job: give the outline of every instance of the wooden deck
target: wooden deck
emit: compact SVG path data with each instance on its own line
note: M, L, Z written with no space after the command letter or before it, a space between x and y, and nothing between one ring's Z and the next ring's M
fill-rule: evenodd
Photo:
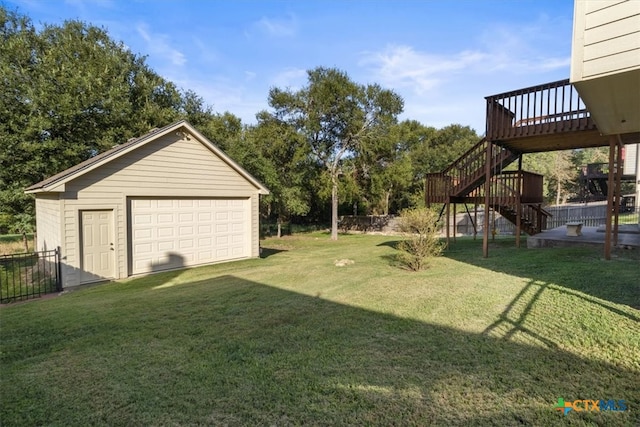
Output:
M609 167L613 170L616 159L620 165L621 145L640 142L640 132L615 136L601 135L589 111L573 85L566 79L563 80L486 97L486 128L485 137L442 172L427 174L425 181L425 200L427 207L432 203L443 203L448 225L451 203L455 214L456 204L465 203L481 204L485 206L485 218L483 244L484 257L488 256L489 209L493 209L515 224L517 229L532 234L539 234L549 214L542 207L542 177L521 171L521 154L608 146L610 155ZM519 157L520 161L517 172L505 172L505 168ZM613 206L613 192L610 192L608 203ZM608 180L613 183L615 177L610 173ZM609 260L610 254L605 248L605 258ZM607 239L611 239L611 232L606 230ZM516 245L520 244L518 231ZM619 189L619 177L616 184Z
M568 79L486 97L487 107L486 138L499 146L521 153L541 152L605 146L609 146L609 136L601 135L579 95L571 83ZM628 144L640 142L640 133L621 135L621 143Z

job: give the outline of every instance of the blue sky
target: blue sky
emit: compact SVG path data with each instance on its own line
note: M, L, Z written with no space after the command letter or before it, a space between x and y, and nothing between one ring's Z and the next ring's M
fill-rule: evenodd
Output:
M217 112L230 111L248 124L255 123L256 112L268 108L267 97L270 87L298 89L306 84L306 71L318 66L340 68L358 83L377 83L402 95L406 108L401 117L439 128L455 123L471 126L481 134L484 130L485 96L569 77L573 8L573 0L422 0L279 1L113 0L0 0L7 7L28 15L35 24L61 24L64 20L77 19L106 28L113 39L121 41L135 53L147 56L147 62L155 71L181 88L194 90Z

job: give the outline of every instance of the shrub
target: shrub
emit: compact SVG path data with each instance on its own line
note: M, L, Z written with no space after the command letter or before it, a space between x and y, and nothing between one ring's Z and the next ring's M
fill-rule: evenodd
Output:
M439 241L437 215L434 211L424 208L405 209L400 213L399 228L404 233L407 238L398 244L398 249L401 251L398 255L398 260L401 264L414 271L418 271L428 267L428 258L439 256L442 252L444 245Z

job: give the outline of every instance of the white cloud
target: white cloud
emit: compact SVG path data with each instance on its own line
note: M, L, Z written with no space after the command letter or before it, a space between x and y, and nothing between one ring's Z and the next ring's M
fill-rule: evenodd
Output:
M549 71L559 69L570 67L571 62L571 58L572 57L568 56L563 58L544 58L537 62L538 66L537 69L545 71Z
M192 36L193 44L198 50L198 56L201 61L205 63L215 63L219 61L219 55L216 50L211 47L211 43L206 43L200 37Z
M504 70L516 74L535 74L553 71L569 67L570 63L570 48L571 42L570 23L554 20L545 15L541 15L537 20L525 25L517 26L507 23L496 24L480 35L478 39L487 55L489 60L484 71ZM563 56L550 56L558 52L568 52Z
M294 15L290 15L285 19L277 19L262 17L256 24L257 27L267 34L274 37L293 37L297 32L297 21Z
M374 77L385 85L395 87L413 87L416 92L421 94L434 88L444 80L446 80L450 72L463 70L481 62L486 58L483 53L471 51L464 51L451 56L436 55L418 51L408 46L387 46L384 50L377 52L364 53L360 65L369 66L373 68Z
M218 75L210 75L204 76L202 75L197 77L191 76L184 76L184 78L175 78L171 80L179 87L192 90L202 97L206 103L212 107L213 111L217 113L230 112L241 119L243 123L247 124L256 123L255 115L260 111L267 108L267 89L260 91L252 90L249 86L239 85L237 81Z
M172 47L168 41L168 36L161 34L154 34L150 32L148 25L144 23L140 23L135 27L138 33L147 44L148 53L158 55L170 61L171 64L175 66L183 66L186 62L186 56L180 51Z
M297 90L301 88L305 84L307 76L307 71L303 69L299 68L288 68L276 74L270 81L271 85L283 89L287 88L293 90Z

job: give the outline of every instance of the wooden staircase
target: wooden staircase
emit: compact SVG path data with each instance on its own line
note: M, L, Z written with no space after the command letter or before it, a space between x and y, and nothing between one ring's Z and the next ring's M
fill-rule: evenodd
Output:
M545 210L538 204L522 204L520 217L521 225L521 230L530 235L534 235L541 232L546 229L547 219L551 214ZM517 224L517 208L507 205L492 205L491 207L506 219L514 224Z
M490 208L516 224L516 228L531 234L540 232L550 214L542 208L542 176L522 171L507 172L504 168L521 154L596 147L609 147L609 158L610 172L607 177L607 182L614 183L616 189L608 188L605 258L609 259L612 239L618 233L612 230L612 213L619 197L621 176L613 173L616 157L620 163L622 146L640 141L640 132L633 132L614 136L601 133L577 90L568 79L564 79L485 97L486 103L486 137L442 172L427 174L425 181L425 199L427 206L433 203L443 203L447 211L447 226L449 221L449 206L453 203L454 215L458 203L484 204L483 253L486 258L489 252ZM520 244L520 235L516 232L516 246ZM446 227L448 241L450 227Z
M485 163L486 165L486 152L488 141L484 137L475 145L442 172L446 176L451 177L452 181L451 191L450 195L454 197L465 197L485 182L486 176ZM501 173L503 169L519 157L519 154L513 152L507 149L500 147L496 147L492 152L491 164L492 176Z
M514 224L520 225L521 230L531 235L539 233L545 228L547 217L551 215L541 207L543 196L542 176L524 171L503 171L506 167L518 158L520 154L498 145L493 145L489 164L491 180L490 185L490 207ZM425 181L425 196L427 207L432 203L464 203L485 204L485 194L487 146L490 142L483 138L442 172L427 175Z

